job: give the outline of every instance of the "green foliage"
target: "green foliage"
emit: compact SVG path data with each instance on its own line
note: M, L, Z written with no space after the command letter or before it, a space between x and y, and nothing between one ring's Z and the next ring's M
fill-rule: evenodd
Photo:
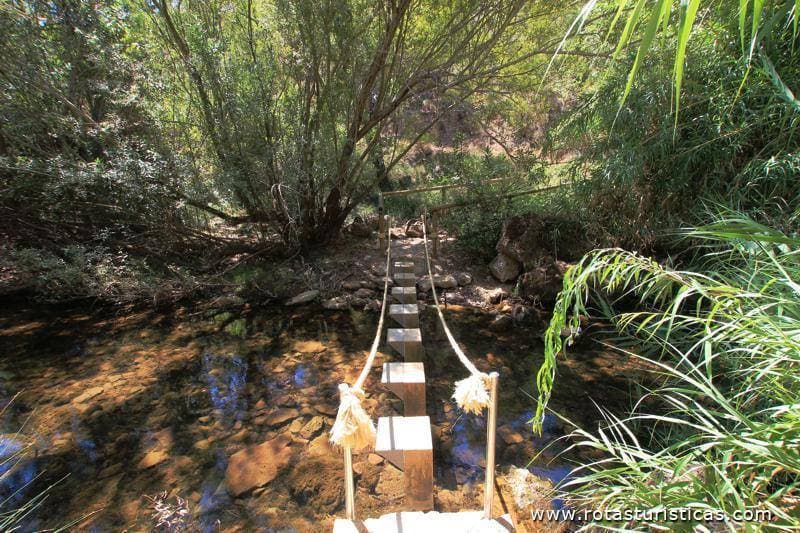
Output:
M798 180L772 178L778 175L753 171L763 165L792 165L798 146L796 108L777 93L769 76L761 70L752 70L742 61L738 45L716 36L717 31L699 29L688 54L690 67L684 74L683 108L677 121L670 111L673 100L670 82L661 75L668 62L670 43L657 43L651 48L645 68L639 74L640 83L632 89L621 109L615 99L628 74L621 62L610 68L595 94L585 97L581 109L564 120L560 128L552 132L553 145L561 149L580 148L580 155L572 163L581 218L609 245L642 249L666 244L662 237L665 231L680 224L697 222L705 202L736 206L755 215L776 214L776 208L787 212L787 204L798 195ZM787 42L773 47L772 56L788 80L800 80L796 53ZM747 76L747 84L741 85L742 76ZM585 145L590 135L593 143Z
M564 485L574 503L616 510L697 507L719 512L730 521L738 510L771 510L778 526L797 527L800 522L791 502L798 486L800 431L800 385L797 372L800 350L796 333L800 329L798 239L731 212L727 216L687 234L704 245L704 252L691 270L677 270L624 250L597 250L568 271L545 337L545 361L537 377L540 396L535 425L538 429L554 382L557 359L567 348L575 334L562 342L561 331L566 327L578 332L579 315L595 312L612 321L619 333L612 345L655 366L663 384L638 399L631 413L621 419L605 412L606 422L595 431L579 429L572 434L577 446L603 451L601 460L575 469L576 476ZM637 311L623 310L632 301L638 302ZM685 524L688 528L704 521Z
M188 294L197 288L192 274L174 266L170 272L159 271L149 266L145 260L120 252L115 253L101 247L90 248L82 245L72 245L56 250L14 247L4 249L0 259L0 270L11 271L23 286L31 291L34 299L41 302L53 303L85 298L94 298L121 304L139 300L147 300L156 303L161 299L168 301Z

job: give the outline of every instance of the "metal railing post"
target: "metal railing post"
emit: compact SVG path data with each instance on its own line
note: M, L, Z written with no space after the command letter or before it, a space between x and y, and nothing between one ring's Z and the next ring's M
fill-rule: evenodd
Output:
M499 375L496 371L489 374L490 386L490 402L487 415L487 441L486 464L484 496L484 516L487 520L492 518L492 506L494 494L495 466L495 451L496 435L497 413L497 398Z
M352 456L352 449L349 447L344 447L344 467L345 489L345 512L347 520L355 520L355 506L354 495L355 491L354 484ZM349 390L349 386L344 383L339 385L340 398Z

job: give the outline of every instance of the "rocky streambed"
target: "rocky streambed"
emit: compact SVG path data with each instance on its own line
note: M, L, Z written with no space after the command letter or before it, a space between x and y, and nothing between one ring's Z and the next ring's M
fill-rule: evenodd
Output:
M104 310L35 308L22 304L7 305L0 313L0 398L5 408L0 429L0 455L4 458L0 494L13 508L48 489L49 497L25 519L24 529L31 530L77 523L82 530L147 530L155 528L226 531L271 528L282 531L322 531L344 510L341 454L330 447L326 437L338 408L337 384L356 378L374 332L378 314L357 309L329 310L314 302L292 306L256 307L234 302L226 309L187 306L167 311L140 311L117 315ZM497 315L478 308L447 306L453 331L481 369L497 369L501 374L498 458L501 468L528 465L541 487L539 505L552 504L544 491L568 473L570 457L555 458L559 446L546 447L566 429L549 418L545 435L535 438L528 423L533 407L533 376L541 358L540 327L532 322L510 323L506 329L493 326ZM483 420L461 413L449 399L453 381L464 376L430 310L422 315L429 376L428 409L435 427L435 498L439 511L481 507L485 439ZM590 424L599 416L590 405L590 397L608 407L625 402L628 379L638 371L630 362L602 351L584 349L566 360L552 406L581 423ZM402 473L372 453L355 454L358 510L366 516L402 510ZM400 412L400 401L380 388L378 370L369 381L365 405L374 417Z

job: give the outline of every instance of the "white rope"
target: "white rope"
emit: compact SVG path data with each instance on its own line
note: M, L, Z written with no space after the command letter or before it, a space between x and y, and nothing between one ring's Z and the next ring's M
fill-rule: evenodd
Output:
M374 444L376 432L373 422L360 403L364 396L363 386L373 366L380 340L384 322L389 283L389 273L391 258L391 218L387 224L387 253L383 298L377 330L368 356L364 366L358 378L351 388L344 384L340 387L341 397L336 419L330 433L330 442L346 448L360 449Z
M463 366L470 372L470 376L455 383L453 398L464 411L476 414L481 414L482 410L490 405L490 396L488 390L490 384L488 375L478 370L459 346L451 332L446 322L437 296L428 249L428 243L426 225L428 216L426 211L423 223L423 234L426 263L435 305L441 324L450 344Z

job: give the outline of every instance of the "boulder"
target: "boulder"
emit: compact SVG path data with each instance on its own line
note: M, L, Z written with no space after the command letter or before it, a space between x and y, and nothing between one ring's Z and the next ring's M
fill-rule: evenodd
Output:
M535 213L523 216L515 216L508 219L503 224L500 237L496 246L496 251L514 259L524 265L525 270L529 270L537 266L542 259L548 257L556 257L570 262L578 259L591 249L591 244L585 236L585 230L579 222L566 217L552 216L542 216Z
M301 293L286 301L284 305L289 306L299 305L303 304L308 303L314 300L319 296L320 292L319 290L309 290Z
M248 447L236 453L230 459L225 474L225 481L229 493L237 497L257 487L263 486L273 480L281 469L288 464L292 454L289 444L291 440L283 434L261 444Z
M492 261L489 266L490 271L495 278L504 283L511 281L517 278L520 272L521 266L520 262L509 256L502 253L499 253Z
M521 276L520 281L520 295L529 300L537 300L546 306L550 305L555 302L556 298L562 287L563 276L570 265L562 261L556 261L551 259L543 264L534 268Z
M421 221L410 221L406 224L405 231L405 237L414 238L419 238L423 237L423 227Z

